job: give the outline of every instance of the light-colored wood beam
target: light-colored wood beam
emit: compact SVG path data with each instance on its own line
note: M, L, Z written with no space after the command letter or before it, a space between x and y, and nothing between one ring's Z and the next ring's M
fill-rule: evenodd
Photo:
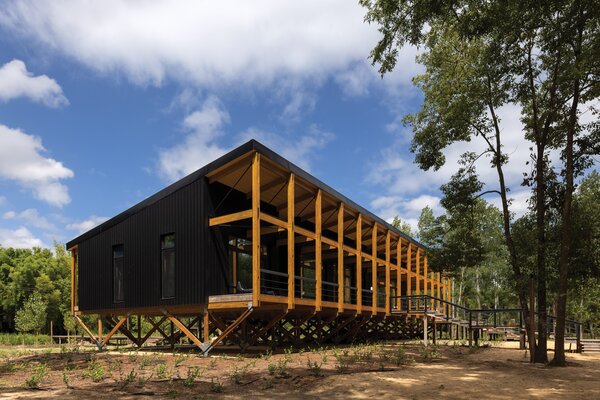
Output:
M287 213L287 231L288 239L287 250L288 258L287 256L288 268L288 309L294 309L295 287L295 233L294 229L295 209L295 177L293 173L289 177L288 181L287 200L288 204Z
M386 234L385 249L385 293L386 297L385 301L386 315L391 315L390 310L390 302L391 280L391 271L390 267L391 251L390 245L391 239L391 235L389 229Z
M261 160L260 155L257 151L254 155L252 166L252 269L253 283L252 302L254 307L258 307L260 302L260 286L261 282L260 275L260 260L261 256L260 231L260 162Z
M338 230L338 238L337 242L338 252L338 312L343 312L344 308L344 289L345 284L344 279L344 252L343 248L344 236L343 232L344 228L344 203L340 203L338 210L337 226Z
M400 304L401 288L402 266L401 268L402 250L402 244L400 240L397 243L396 247L397 255L396 259L397 261L397 274L396 279L397 277L396 290L396 296L399 296L396 300L396 308L400 310Z
M357 303L357 313L360 314L362 313L362 252L361 248L362 244L361 242L362 238L362 216L360 213L357 218L356 229L357 234L356 237L356 269Z
M252 218L252 209L250 209L221 216L215 217L209 219L209 226L215 226L223 224L242 220Z
M373 302L372 305L374 314L376 314L378 305L377 298L377 281L378 283L377 274L377 249L376 245L377 241L377 224L374 224L372 231L372 244L376 244L372 246L372 293Z
M316 283L315 306L315 311L321 311L322 307L322 246L321 235L322 215L321 211L322 205L322 193L320 189L317 190L315 205L315 244L316 248L315 253L315 261L316 267L315 275Z

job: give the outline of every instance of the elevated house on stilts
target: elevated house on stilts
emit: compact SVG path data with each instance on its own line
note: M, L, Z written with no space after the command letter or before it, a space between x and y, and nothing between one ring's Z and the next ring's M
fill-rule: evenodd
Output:
M72 256L72 313L98 346L103 348L117 331L139 347L156 334L172 345L185 340L205 353L220 344L284 346L420 337L438 323L451 320L451 281L444 273L428 271L427 250L419 243L258 142L252 140L68 243ZM97 315L98 328L84 324L81 314ZM141 332L141 320L147 320L152 329Z

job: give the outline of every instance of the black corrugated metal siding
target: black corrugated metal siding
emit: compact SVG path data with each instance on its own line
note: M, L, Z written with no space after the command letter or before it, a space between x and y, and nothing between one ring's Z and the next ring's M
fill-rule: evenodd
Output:
M78 248L79 260L79 307L81 311L90 310L167 305L197 304L205 302L208 295L227 292L226 279L222 272L224 266L220 263L216 251L217 247L212 242L208 225L208 192L206 180L201 178L132 215L106 230L80 243ZM176 240L176 295L174 299L161 299L160 252L160 235L175 232ZM124 244L125 302L114 304L112 290L112 245Z

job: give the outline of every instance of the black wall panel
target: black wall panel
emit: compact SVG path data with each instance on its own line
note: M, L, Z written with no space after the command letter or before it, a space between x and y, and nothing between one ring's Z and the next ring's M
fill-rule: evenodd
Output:
M208 295L227 292L226 282L223 271L227 269L218 253L219 248L214 242L214 234L209 230L208 223L209 213L208 185L204 177L196 180L92 237L82 241L78 246L79 290L79 308L84 311L117 308L194 304L205 303ZM176 294L174 299L161 299L160 250L160 235L175 232L176 242ZM125 300L121 303L114 303L112 290L112 245L124 244L124 256Z

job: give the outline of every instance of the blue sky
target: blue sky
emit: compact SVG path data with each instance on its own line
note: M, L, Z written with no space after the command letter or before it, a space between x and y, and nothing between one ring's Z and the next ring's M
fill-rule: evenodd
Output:
M279 1L241 2L132 2L106 1L93 3L4 1L0 10L0 244L7 246L51 246L53 240L64 242L129 207L252 137L277 151L360 204L390 220L395 214L415 225L422 206L429 205L439 214L439 187L456 169L456 159L468 146L461 143L447 150L448 163L438 172L421 172L413 163L413 156L408 150L411 134L399 121L405 114L416 111L423 99L410 78L422 70L415 62L416 48L402 49L396 71L382 79L366 58L378 38L376 27L363 23L364 12L355 2L337 1L283 2ZM523 210L527 193L518 186L530 146L519 138L519 110L509 106L502 111L511 157L507 175L513 187L515 211ZM487 164L481 165L483 178L493 184L494 171Z

